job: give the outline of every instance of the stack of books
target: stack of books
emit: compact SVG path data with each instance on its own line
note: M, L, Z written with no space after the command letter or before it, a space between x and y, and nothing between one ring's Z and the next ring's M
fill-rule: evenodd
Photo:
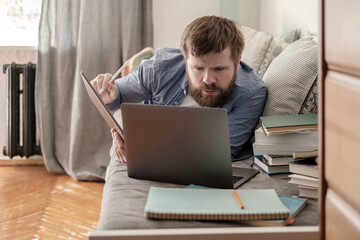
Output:
M260 118L262 127L257 129L255 132L255 141L253 144L254 157L253 166L270 175L274 176L286 174L290 172L289 163L293 161L293 153L314 151L318 149L317 114L304 114L300 115L267 116L265 116Z
M266 155L254 155L253 163L253 167L257 168L261 171L271 176L279 176L279 175L287 177L287 176L289 172L289 164L288 162L292 160L292 156L289 160L288 157L279 156L278 158L273 158L272 156ZM267 158L272 159L270 163L267 159ZM279 162L272 160L274 159L279 160Z
M317 199L318 197L318 190L319 186L318 173L319 175L317 160L317 151L312 151L314 152L302 153L298 156L296 156L300 154L294 154L294 161L289 164L289 170L293 174L289 175L290 183L297 184L299 188L299 196L308 198Z

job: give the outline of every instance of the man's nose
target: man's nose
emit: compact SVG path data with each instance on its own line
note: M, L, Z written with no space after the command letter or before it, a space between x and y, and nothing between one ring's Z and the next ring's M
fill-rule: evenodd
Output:
M216 79L215 78L211 73L210 71L205 71L204 77L203 78L203 82L207 84L208 85L212 85L210 84L215 83Z

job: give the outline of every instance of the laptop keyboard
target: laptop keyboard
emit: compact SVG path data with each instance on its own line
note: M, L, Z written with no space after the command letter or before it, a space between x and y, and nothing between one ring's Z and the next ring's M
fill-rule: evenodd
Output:
M244 178L243 176L233 176L233 182L234 184Z

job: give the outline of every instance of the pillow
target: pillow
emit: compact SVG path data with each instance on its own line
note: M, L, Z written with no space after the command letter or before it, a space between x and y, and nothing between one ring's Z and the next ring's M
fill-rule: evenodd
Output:
M245 43L245 47L242 56L242 60L252 67L257 74L262 77L270 63L271 59L271 54L274 43L272 35L264 32L260 32L250 28L241 25L240 29L244 36Z
M129 64L122 70L121 75L123 77L127 75L132 72L136 71L138 68L142 60L150 59L154 54L154 49L150 47L146 47L139 52L137 53L128 60L129 62Z
M317 112L317 94L316 87L318 71L318 46L311 36L305 36L290 45L277 57L272 61L264 75L263 79L268 89L268 93L263 113L263 116L275 115L298 114L313 112L313 113Z
M294 29L282 35L274 37L274 45L272 49L270 58L271 58L270 62L276 57L288 46L295 41L300 39L301 33L301 29Z
M299 112L299 114L313 113L317 113L318 110L317 105L317 95L318 97L317 88L317 79L316 79L313 84Z

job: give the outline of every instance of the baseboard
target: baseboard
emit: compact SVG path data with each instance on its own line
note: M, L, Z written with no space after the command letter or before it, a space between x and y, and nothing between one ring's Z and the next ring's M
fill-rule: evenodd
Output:
M0 166L39 166L44 165L43 159L42 156L38 155L33 155L35 156L25 157L15 156L12 158L11 158L7 156L0 156Z

